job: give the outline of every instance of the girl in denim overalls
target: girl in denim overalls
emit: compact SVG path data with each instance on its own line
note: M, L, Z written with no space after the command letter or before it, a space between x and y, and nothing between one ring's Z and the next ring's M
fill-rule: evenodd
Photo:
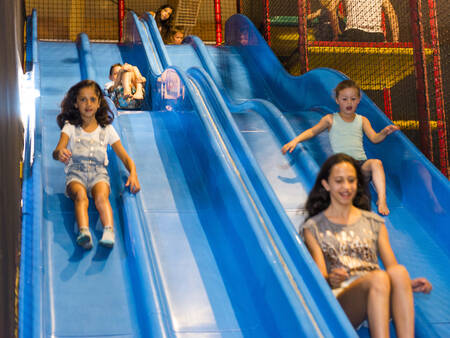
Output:
M114 245L113 215L109 199L110 187L107 169L108 161L106 149L109 144L122 161L130 174L126 183L132 193L138 193L140 187L136 172L135 164L124 149L117 133L111 124L114 117L108 106L101 89L96 82L89 80L84 80L71 87L61 103L62 111L57 117L57 123L62 130L59 141L53 153L53 158L65 163L66 181L66 193L74 202L76 219L79 229L77 243L85 249L92 249L92 237L89 230L88 207L89 202L88 196L93 197L97 209L104 228L103 235L99 243L109 248Z

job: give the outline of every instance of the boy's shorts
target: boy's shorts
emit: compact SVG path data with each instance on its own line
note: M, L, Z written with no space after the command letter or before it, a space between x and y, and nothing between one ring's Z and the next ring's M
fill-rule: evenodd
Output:
M118 109L139 109L142 107L144 100L142 99L136 99L129 97L125 97L123 88L122 86L118 86L114 91L112 98L115 104ZM135 94L136 90L135 88L132 88L131 93L133 95ZM143 95L145 98L145 89L143 89Z
M122 109L139 109L141 108L143 103L143 99L126 99L123 97L119 97L117 101L118 101L118 105L117 108Z
M102 182L107 183L110 187L110 181L109 176L107 170L105 166L95 165L90 166L81 164L72 164L69 171L66 174L66 196L69 197L67 189L68 189L68 185L72 182L77 182L83 185L86 189L89 197L92 197L91 190L97 183Z

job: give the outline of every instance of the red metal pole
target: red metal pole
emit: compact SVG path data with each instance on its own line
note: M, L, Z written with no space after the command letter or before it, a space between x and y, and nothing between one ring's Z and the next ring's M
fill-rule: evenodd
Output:
M270 14L270 0L263 0L263 6L264 18L263 23L264 21L264 37L270 47L271 45L271 33Z
M215 18L216 38L216 46L218 46L222 44L222 27L221 8L221 1L219 0L214 0L214 8Z
M392 110L391 91L391 89L389 88L385 88L383 89L384 103L385 111L385 115L391 120L393 119Z
M442 75L440 53L439 39L438 32L437 13L435 0L428 0L430 20L430 32L433 49L433 72L435 92L437 123L437 128L439 144L440 162L441 172L447 177L449 177L448 168L449 164L448 159L448 144L447 139L446 118L444 106L444 99L442 85Z
M425 53L424 48L424 38L421 13L421 0L410 0L410 10L413 44L413 53L415 65L416 77L416 94L419 118L419 128L421 133L420 137L421 141L421 149L425 156L433 162L431 127L429 122L430 120L429 101Z
M307 36L307 19L306 4L305 0L298 0L298 34L299 32L298 46L300 58L300 73L302 74L308 72L308 60L307 43L308 45Z
M125 11L124 0L119 0L118 3L118 15L119 33L119 42L122 41L123 35L123 24L125 13Z

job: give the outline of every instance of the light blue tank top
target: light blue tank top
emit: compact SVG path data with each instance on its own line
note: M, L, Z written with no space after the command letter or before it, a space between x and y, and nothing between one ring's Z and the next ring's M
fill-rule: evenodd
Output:
M344 153L349 155L358 160L367 160L367 157L363 148L363 136L362 119L361 115L356 114L355 119L351 122L346 122L340 117L339 113L333 113L333 123L329 133L330 144L334 153Z

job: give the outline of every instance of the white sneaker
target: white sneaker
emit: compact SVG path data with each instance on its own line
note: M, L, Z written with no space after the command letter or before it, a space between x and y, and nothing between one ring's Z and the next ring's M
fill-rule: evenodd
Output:
M114 230L112 227L108 226L104 228L103 234L101 240L98 242L102 245L106 247L111 248L114 246L115 238Z
M89 229L85 228L82 228L77 238L77 244L87 250L92 249L93 245L92 242L92 238Z

